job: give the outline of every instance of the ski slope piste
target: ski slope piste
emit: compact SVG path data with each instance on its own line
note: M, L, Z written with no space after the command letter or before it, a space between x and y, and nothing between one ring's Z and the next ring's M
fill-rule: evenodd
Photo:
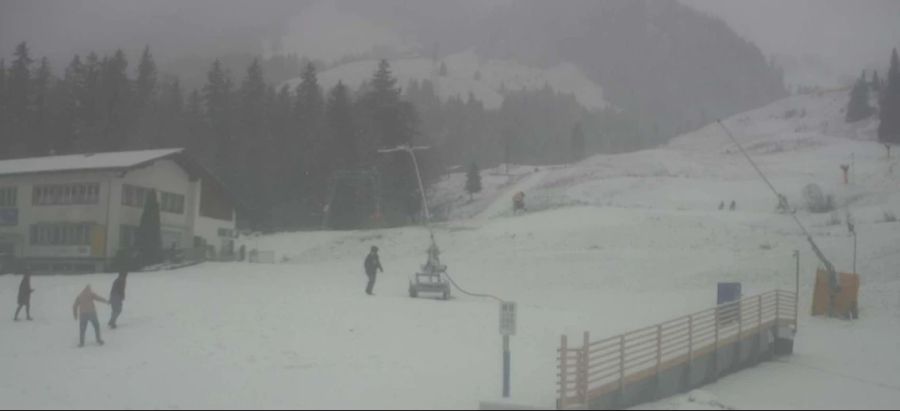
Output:
M793 356L733 374L692 393L641 406L648 409L801 408L896 408L900 402L900 278L900 224L886 221L885 214L900 212L897 159L888 159L882 146L874 141L875 119L848 125L841 119L846 93L794 97L724 120L778 189L785 194L825 254L843 272L852 265L846 221L848 211L859 235L860 320L849 322L808 316L813 277L819 263L792 220L773 211L778 202L716 125L688 133L657 149L619 155L599 155L567 167L512 167L510 178L500 169L483 171L485 190L469 204L462 174L450 176L432 188L431 198L447 220L434 228L444 264L462 286L518 302L517 334L512 338L511 403L552 409L556 400L556 351L562 333L575 340L585 330L600 339L705 309L715 304L717 281L740 281L747 296L775 289L794 289L794 250L800 250L801 273L799 330ZM77 349L77 325L71 318L72 299L89 282L100 293L112 284L113 275L33 277L32 322L1 321L0 408L326 408L473 409L482 401L500 400L502 338L497 331L497 302L457 294L449 301L408 297L408 278L423 262L429 239L421 226L373 231L284 233L240 239L249 248L275 251L277 264L209 263L173 271L130 275L128 297L117 331L105 333L106 346ZM835 198L838 213L813 214L803 208L802 188L813 182ZM362 261L371 245L379 245L385 273L379 275L374 297L366 296ZM520 182L527 187L528 214L512 216L510 197ZM12 312L18 277L0 275L0 298ZM849 184L844 185L840 165L852 162ZM718 210L718 204L734 200L736 211Z

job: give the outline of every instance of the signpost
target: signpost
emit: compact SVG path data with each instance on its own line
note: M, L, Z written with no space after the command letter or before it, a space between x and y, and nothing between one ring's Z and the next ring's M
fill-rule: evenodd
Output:
M515 302L501 302L500 311L500 320L499 329L500 333L503 337L503 398L509 398L510 394L510 336L516 334L516 314L517 308Z

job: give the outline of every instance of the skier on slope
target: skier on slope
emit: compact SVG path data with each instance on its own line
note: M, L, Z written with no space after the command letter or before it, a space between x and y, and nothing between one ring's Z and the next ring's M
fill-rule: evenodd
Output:
M376 279L377 270L383 272L383 270L378 253L379 249L375 246L372 246L370 252L366 258L364 263L364 267L368 280L366 291L367 295L374 295L373 291Z

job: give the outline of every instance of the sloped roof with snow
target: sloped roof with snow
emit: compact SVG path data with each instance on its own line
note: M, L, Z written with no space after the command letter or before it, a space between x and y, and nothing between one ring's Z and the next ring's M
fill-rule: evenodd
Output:
M141 166L154 161L182 154L184 150L180 148L166 149L118 152L69 155L6 160L0 161L0 176L5 176L44 173L82 171L116 170L129 169Z

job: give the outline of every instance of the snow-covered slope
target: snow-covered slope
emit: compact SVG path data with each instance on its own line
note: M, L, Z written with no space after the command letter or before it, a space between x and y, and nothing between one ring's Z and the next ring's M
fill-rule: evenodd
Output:
M87 282L104 292L114 277L107 275L34 277L33 322L1 321L0 408L385 408L418 409L475 408L480 400L496 400L501 390L501 338L497 332L497 302L455 294L450 302L407 297L408 277L424 262L429 233L419 227L371 231L288 233L239 239L249 247L276 252L278 264L205 264L172 272L131 274L121 329L105 334L107 346L76 349L76 325L70 313L73 297ZM518 333L512 340L512 402L553 408L556 388L556 351L561 333L574 338L588 329L594 337L613 335L712 306L718 281L741 281L746 295L776 288L792 289L794 280L793 250L801 250L801 307L808 307L817 260L789 217L772 212L775 201L749 165L709 126L657 150L592 158L571 167L547 168L514 167L511 181L493 169L485 179L487 190L474 203L454 209L459 218L436 225L434 233L450 272L460 284L474 291L491 293L519 303ZM802 308L795 356L727 377L693 394L646 406L650 408L895 408L900 402L900 277L900 225L882 221L881 210L900 212L897 177L879 145L869 140L874 123L839 124L842 96L796 97L726 121L779 188L797 203L797 189L807 182L819 182L846 203L856 219L860 242L858 271L863 275L859 322L810 318ZM851 241L843 225L827 225L828 216L811 214L798 210L825 254L843 271L852 266ZM375 297L365 296L362 260L371 245L380 245L385 272L379 276ZM515 217L505 215L511 191L529 192L530 213ZM13 304L19 277L0 276L0 303ZM852 185L843 186L838 165L854 154L856 172ZM719 201L737 199L737 211L717 211ZM463 187L458 180L436 194L451 197ZM805 117L784 118L790 109L806 110Z
M618 155L599 155L571 165L542 168L537 174L532 167L515 167L511 177L505 177L505 167L484 171L486 190L470 202L464 190L465 173L450 175L436 185L432 192L433 202L447 219L474 218L499 202L503 204L507 215L511 213L511 185L526 174L532 174L526 194L529 209L538 210L574 205L585 205L715 211L720 203L735 200L740 209L761 212L772 211L777 203L770 191L720 127L715 123L674 139L669 145L655 149ZM835 196L840 205L851 206L853 213L880 214L874 209L887 198L897 197L896 182L900 169L894 167L895 162L886 160L884 147L874 141L878 121L871 119L852 124L845 124L843 111L848 97L844 91L818 95L795 96L723 121L792 203L803 208L802 188L810 183L816 183ZM852 164L852 185L843 185L841 164Z
M566 63L547 69L534 68L513 61L499 60L481 60L472 50L448 56L437 62L428 58L413 58L390 60L391 68L401 87L405 87L412 80L430 80L434 82L438 95L443 98L456 97L466 99L470 93L478 100L484 103L486 108L494 109L500 107L503 101L502 90L539 89L546 85L559 92L575 95L577 100L588 109L601 109L607 106L600 87L588 78L574 64ZM332 87L340 81L354 89L371 78L378 65L378 60L362 60L351 63L344 64L320 73L319 81L326 89ZM300 78L285 82L292 88L299 84ZM446 65L448 73L444 76L440 75L441 63Z

